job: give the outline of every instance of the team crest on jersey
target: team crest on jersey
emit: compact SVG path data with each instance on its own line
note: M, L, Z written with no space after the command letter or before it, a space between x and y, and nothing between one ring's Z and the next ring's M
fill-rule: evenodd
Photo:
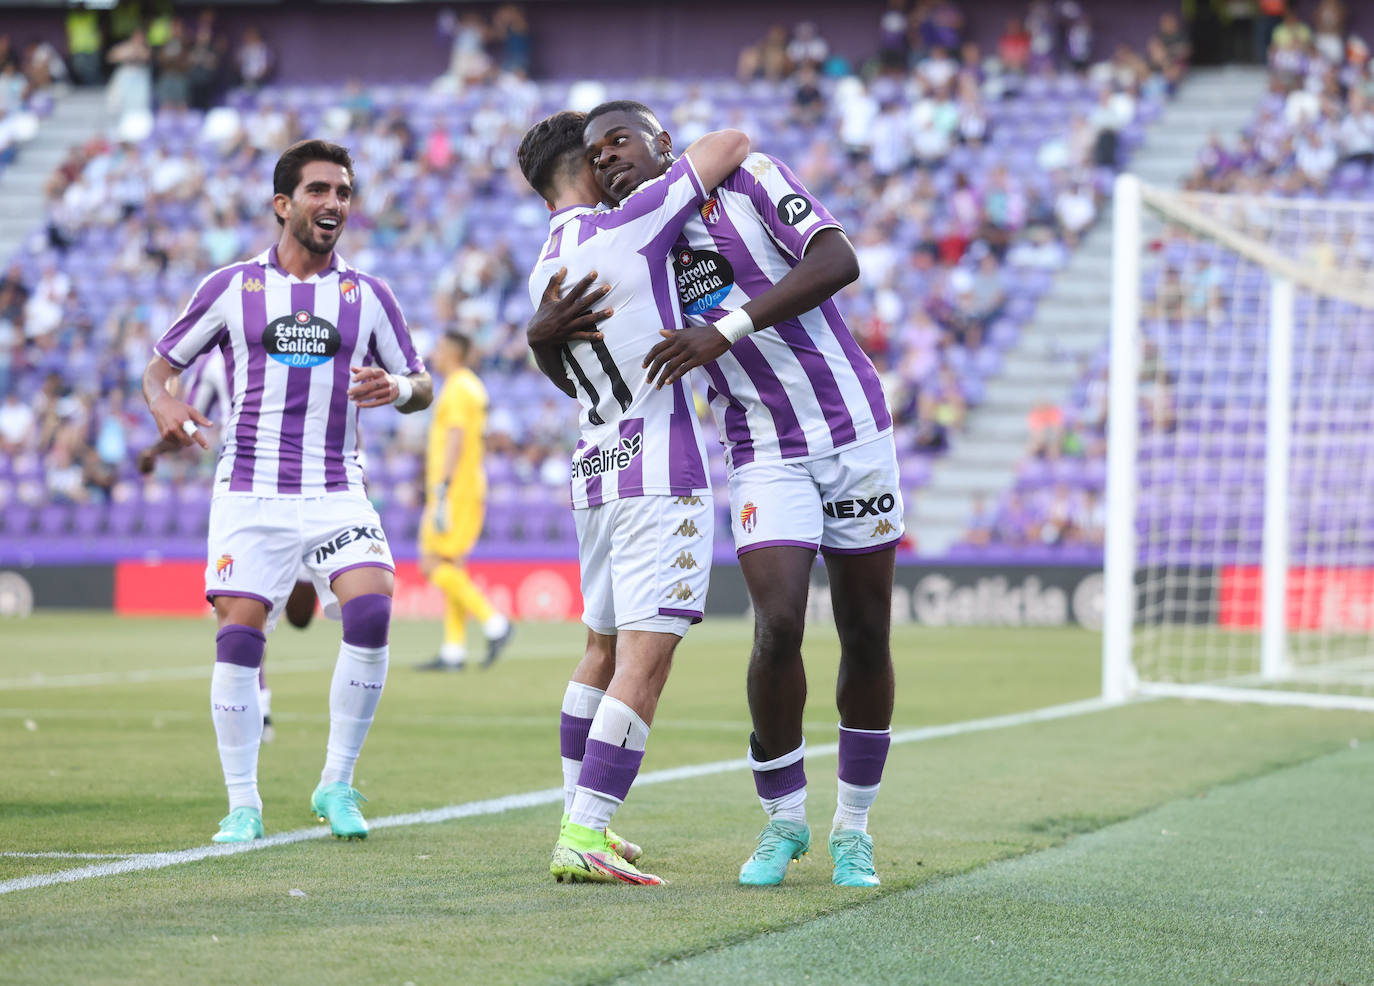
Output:
M310 368L326 363L337 354L342 344L341 336L334 324L304 309L271 321L261 338L267 354L278 362L294 368Z
M717 196L712 196L704 202L700 208L700 213L702 218L706 225L715 225L720 221L721 213L719 202Z
M734 274L732 266L720 253L704 250L681 249L677 252L674 258L676 281L682 306L688 315L703 315L718 305L728 294L734 284Z
M256 278L246 278L242 283L241 290L250 293L258 293L265 290L264 282L260 279Z
M740 512L740 520L742 529L746 533L752 533L756 526L758 509L752 501L746 503L742 508Z
M360 290L357 282L351 279L346 279L340 282L340 292L345 302L352 303L356 303L360 297Z
M221 582L226 582L232 577L234 564L234 560L231 554L225 553L220 556L216 563L216 573Z

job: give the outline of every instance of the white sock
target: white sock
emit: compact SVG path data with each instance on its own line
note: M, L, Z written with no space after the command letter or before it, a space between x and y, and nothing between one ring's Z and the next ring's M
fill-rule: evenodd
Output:
M271 713L271 699L272 693L270 688L261 688L259 691L260 712L263 717L268 717Z
M509 619L502 613L496 612L483 623L483 631L486 638L491 639L499 638L507 633L510 627Z
M866 832L869 811L876 798L880 785L862 786L854 785L838 780L837 807L832 824L832 831L851 830Z
M562 709L563 714L581 719L592 719L605 693L602 689L570 680L564 695ZM570 814L582 765L582 758L575 759L561 755L564 797L564 814Z
M351 784L355 765L372 722L386 678L389 648L361 648L343 642L340 648L330 692L330 729L325 765L321 775L321 784L340 782Z
M801 824L806 824L805 806L807 795L807 789L803 787L795 791L775 799L766 799L760 798L760 802L770 820L777 819L789 820Z
M441 661L450 665L461 665L465 663L467 652L464 645L446 642L441 644L438 655Z
M607 696L600 703L596 711L588 738L633 751L642 751L646 749L650 728L629 706L617 699Z
M212 719L216 734L222 769L228 794L230 811L246 806L261 810L262 804L257 785L257 763L262 731L262 715L259 703L258 669L217 661L213 667L211 687Z
M611 819L621 802L597 792L581 788L577 788L569 809L570 821L598 832L607 828Z

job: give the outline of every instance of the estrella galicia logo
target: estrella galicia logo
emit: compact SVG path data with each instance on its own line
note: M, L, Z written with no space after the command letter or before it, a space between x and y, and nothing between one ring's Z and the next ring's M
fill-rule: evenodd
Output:
M674 257L674 265L678 290L683 309L688 315L702 315L714 308L725 298L734 284L733 266L717 252L684 248L677 251Z
M333 324L303 309L290 316L279 317L268 325L263 336L263 344L266 351L273 359L290 367L309 368L328 362L338 353L342 343L341 335Z
M799 194L794 193L788 195L779 201L778 206L779 217L787 226L796 226L813 212L813 206L809 199Z

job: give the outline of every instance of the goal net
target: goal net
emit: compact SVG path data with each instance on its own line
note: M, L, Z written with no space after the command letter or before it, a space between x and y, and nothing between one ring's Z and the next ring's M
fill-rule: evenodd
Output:
M1106 577L1103 695L1157 694L1374 710L1374 204L1191 193L1153 188L1126 174L1118 180L1114 202L1113 313L1109 385Z

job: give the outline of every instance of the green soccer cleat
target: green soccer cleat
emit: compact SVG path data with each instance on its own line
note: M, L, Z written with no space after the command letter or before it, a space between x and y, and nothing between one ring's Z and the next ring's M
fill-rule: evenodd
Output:
M854 887L875 887L881 885L873 864L873 841L867 833L856 830L841 830L831 833L829 840L829 851L834 863L832 882L837 886Z
M789 863L807 853L810 848L810 832L807 824L780 819L772 819L759 833L756 850L742 866L739 873L739 884L750 886L771 886L780 884L784 879Z
M643 855L643 849L638 845L620 836L608 828L605 831L607 840L613 849L625 860L632 863L638 860ZM569 823L570 815L565 812L561 821L561 826Z
M618 883L633 885L662 885L667 882L655 875L642 872L618 853L608 840L606 834L570 822L563 825L550 862L550 872L557 882Z
M220 829L212 838L212 842L220 844L248 842L264 837L264 829L260 810L250 806L242 806L231 811L220 823Z
M366 839L369 831L367 823L358 806L358 802L368 800L346 782L335 782L327 785L321 784L313 792L310 803L310 809L320 822L329 822L333 836L342 839Z

